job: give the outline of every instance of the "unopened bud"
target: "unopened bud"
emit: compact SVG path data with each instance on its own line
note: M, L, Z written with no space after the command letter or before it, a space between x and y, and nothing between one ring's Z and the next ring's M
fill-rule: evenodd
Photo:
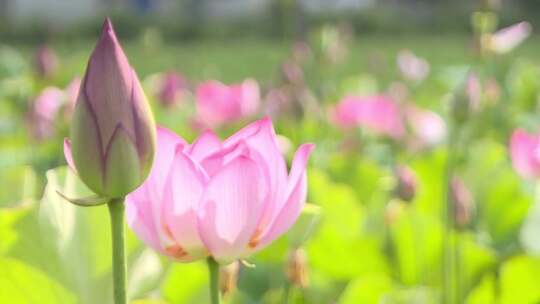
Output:
M468 73L463 84L458 87L451 100L451 107L452 115L455 121L459 123L466 121L470 116L470 115L479 111L481 107L482 95L481 84L479 79L476 74L471 72L472 73Z
M168 72L163 76L160 90L159 91L159 100L163 106L167 106L166 107L174 105L182 101L187 86L187 82L183 76L173 72Z
M35 68L38 75L43 78L47 78L52 76L56 71L58 67L58 58L55 53L50 47L44 45L39 47L36 53L35 58Z
M414 199L417 187L417 182L416 177L413 171L409 167L403 166L398 166L395 170L396 183L395 192L395 196L399 198L404 201L408 202Z
M306 288L309 283L309 279L307 258L307 254L302 248L297 248L292 250L289 254L286 271L287 278L290 283L300 288Z
M223 296L226 296L232 293L236 289L239 273L240 268L240 264L238 261L234 261L234 262L228 265L220 267L220 291Z
M127 59L117 39L109 19L104 24L101 36L90 58L75 107L70 132L70 139L65 141L65 154L69 165L75 169L83 182L93 191L103 197L112 198L122 197L134 190L146 179L152 165L156 147L156 128L153 117L137 76Z
M451 192L451 200L455 219L455 223L457 228L463 228L469 225L471 221L474 210L474 199L472 194L468 188L463 181L463 180L457 177L453 177L450 184Z

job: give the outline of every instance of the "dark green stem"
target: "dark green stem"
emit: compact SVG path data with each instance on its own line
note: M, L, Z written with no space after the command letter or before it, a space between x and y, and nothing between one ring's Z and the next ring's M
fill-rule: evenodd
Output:
M212 257L208 257L207 260L208 267L210 280L210 292L211 304L220 304L219 281L219 265Z
M112 199L108 204L111 222L112 242L112 247L113 277L114 299L115 304L127 304L126 289L126 270L125 245L124 218L124 201L123 197L118 199Z
M292 286L292 284L288 281L290 280L286 280L284 285L283 294L283 302L284 304L288 304L290 302L289 300L291 292Z

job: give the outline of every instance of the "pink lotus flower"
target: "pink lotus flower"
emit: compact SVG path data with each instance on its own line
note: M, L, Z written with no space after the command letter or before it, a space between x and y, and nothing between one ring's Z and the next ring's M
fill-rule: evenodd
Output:
M54 132L54 125L57 114L64 102L65 96L64 92L58 88L54 87L46 87L34 101L28 117L28 122L33 136L39 140L52 136Z
M392 99L384 96L347 96L341 100L333 110L331 120L337 125L344 128L363 127L379 135L386 135L395 138L399 138L403 136L405 131L399 107Z
M489 47L493 52L500 54L508 53L509 52L518 46L526 39L529 37L532 31L532 27L530 23L526 22L521 22L502 29L498 31L491 36Z
M540 177L540 135L530 134L521 129L517 129L512 134L510 142L510 152L513 165L514 168L522 177L530 179Z
M192 145L167 129L158 128L158 146L156 159L149 177L143 185L127 196L127 216L128 224L142 240L157 251L178 261L187 262L199 259L210 255L220 263L227 263L246 256L265 247L288 230L298 217L305 202L307 190L305 169L309 156L314 146L310 144L303 144L297 151L288 177L285 161L278 148L272 122L268 119L263 119L249 125L223 142L211 131L204 132Z
M167 106L171 106L180 102L182 99L187 86L187 82L183 76L173 72L169 72L162 76L161 85L158 96L160 101L162 105Z
M430 70L430 65L425 59L418 57L409 50L403 50L398 53L397 60L397 65L400 71L404 78L413 82L420 82L425 79L428 75Z
M259 105L260 99L259 85L254 79L247 79L241 83L228 86L218 81L213 80L203 83L198 86L196 94L197 110L197 116L200 123L207 126L216 127L226 123L232 122L253 115L257 110Z

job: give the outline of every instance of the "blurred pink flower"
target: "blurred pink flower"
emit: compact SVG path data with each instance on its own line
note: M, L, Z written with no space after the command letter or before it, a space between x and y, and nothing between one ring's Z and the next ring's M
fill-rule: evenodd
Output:
M247 79L239 84L234 84L229 86L215 80L208 81L199 85L196 94L197 116L200 123L212 127L216 127L226 123L232 122L253 115L257 111L260 101L260 93L258 83L252 79Z
M301 85L304 81L304 74L301 66L296 62L291 60L287 60L282 64L281 69L282 78L285 83L296 85Z
M297 62L301 63L307 60L313 55L310 47L309 44L304 41L300 40L293 42L292 51L291 50L292 55L292 59Z
M431 111L412 106L409 106L406 111L406 116L407 122L414 136L419 142L420 145L425 146L433 146L439 144L445 139L447 132L446 124L442 117L436 113Z
M178 103L182 101L185 91L187 87L187 82L185 78L181 75L173 72L169 72L164 74L161 80L161 86L159 90L158 97L162 105L167 106L171 106Z
M489 47L493 52L500 54L508 53L522 43L525 39L529 37L532 31L532 27L530 23L526 22L521 22L502 29L494 33L491 37Z
M54 87L47 87L37 96L33 102L32 107L28 116L28 121L32 135L39 140L52 136L54 132L55 119L58 112L64 102L65 96L64 92L58 88Z
M510 142L510 151L513 167L523 178L536 178L540 177L540 135L536 134L530 134L521 129L517 129L512 134Z
M405 130L400 110L396 102L389 98L384 96L347 96L338 103L332 111L331 116L331 121L342 128L347 128L360 127L365 128L379 135L386 135L395 138L401 138L404 134Z
M37 50L35 56L35 68L37 73L40 77L47 78L53 75L56 71L58 67L58 58L55 53L51 48L46 45L41 45Z
M70 118L75 108L75 105L78 97L80 86L81 88L81 78L75 76L65 89L65 92L67 96L67 98L64 111L67 118Z
M157 251L178 261L187 262L203 258L210 255L220 263L227 263L247 256L265 247L289 229L297 219L305 202L307 193L306 172L307 161L314 146L310 144L301 145L296 153L288 177L285 160L279 150L272 122L268 119L263 119L249 125L224 141L220 140L212 131L206 131L191 145L168 129L158 128L158 148L154 164L149 177L143 185L127 196L127 222L139 238Z
M404 78L413 82L420 82L424 80L428 76L430 69L430 65L425 59L418 57L409 50L403 50L398 53L397 58L397 65L400 71Z

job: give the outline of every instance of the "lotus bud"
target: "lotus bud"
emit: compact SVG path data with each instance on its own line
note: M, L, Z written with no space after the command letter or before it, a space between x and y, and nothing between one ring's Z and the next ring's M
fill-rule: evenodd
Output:
M469 225L471 221L474 208L474 199L472 194L468 188L463 181L463 180L457 177L453 177L451 181L450 189L451 199L454 210L455 223L457 228L463 228Z
M237 261L235 261L230 264L225 266L220 267L220 291L223 296L227 296L231 294L236 288L239 274L240 267L240 263Z
M287 278L291 284L301 288L305 288L309 285L308 269L307 256L305 251L300 248L296 248L291 251L288 258L286 272Z
M159 100L162 105L166 107L172 106L182 101L183 97L185 96L185 92L187 88L187 82L183 76L173 72L167 72L163 77L160 90L159 91Z
M406 202L409 202L413 200L416 193L417 185L416 177L413 171L409 167L403 166L398 166L395 170L395 174L397 182L394 192L395 191L395 196Z
M74 112L70 132L70 139L65 141L65 152L68 164L77 171L80 178L88 187L100 196L111 198L122 197L134 190L146 179L152 165L156 146L156 129L152 114L137 76L127 59L117 39L110 20L106 19L98 42L89 60L85 76L82 82Z
M39 47L36 53L35 58L35 68L38 75L43 78L47 78L52 76L56 71L58 67L58 58L55 53L50 47L44 45Z
M479 112L481 108L482 96L482 89L480 81L477 75L471 72L467 75L465 80L461 86L457 90L451 100L451 109L453 118L456 122L461 123L467 120L471 115L471 114Z

